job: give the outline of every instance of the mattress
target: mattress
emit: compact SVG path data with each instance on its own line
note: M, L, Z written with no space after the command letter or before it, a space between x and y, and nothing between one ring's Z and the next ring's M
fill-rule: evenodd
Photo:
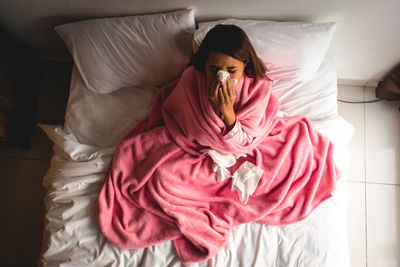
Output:
M115 92L107 94L99 94L87 89L75 65L72 72L69 98L67 106L64 125L40 125L54 144L54 152L49 169L43 179L43 184L47 191L45 202L46 208L43 247L39 262L40 266L182 266L176 255L171 241L147 248L130 250L117 248L104 238L98 226L95 213L95 203L114 149L120 139L139 121L148 113L159 88L153 87L142 88L138 87L123 88ZM319 206L308 218L300 222L284 226L271 226L253 222L235 227L227 246L211 259L189 266L319 266L348 266L346 172L349 161L348 143L354 132L354 128L337 113L337 84L336 67L332 56L328 53L316 75L308 82L274 81L272 90L281 102L280 110L277 116L284 117L302 114L308 117L316 129L330 138L335 146L335 159L337 165L343 174L332 197Z

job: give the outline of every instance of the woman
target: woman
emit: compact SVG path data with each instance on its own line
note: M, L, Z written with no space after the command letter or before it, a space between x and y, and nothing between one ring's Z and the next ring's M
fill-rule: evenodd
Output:
M229 128L232 128L235 121L235 116L233 106L236 96L234 85L229 78L226 84L219 81L216 74L219 70L223 70L229 73L231 78L238 80L242 77L243 73L249 77L267 79L266 73L266 68L263 62L258 58L252 45L244 31L238 27L233 25L218 25L208 33L195 56L194 55L193 64L197 70L206 74L207 85L208 89L208 95L213 108L217 115L223 115L225 125ZM230 39L230 42L225 41Z
M232 227L240 224L257 221L261 223L279 225L295 222L306 218L321 202L330 197L339 174L333 161L333 147L327 138L312 129L310 122L302 116L283 119L275 118L280 104L271 91L271 83L265 76L265 67L257 57L245 33L236 26L216 26L207 34L193 60L193 64L182 75L180 79L161 89L149 115L131 130L120 143L116 149L98 199L97 210L99 225L104 235L117 246L125 248L141 248L172 240L179 258L184 264L205 260L216 254L227 243ZM220 70L227 71L236 82L220 82L216 75Z

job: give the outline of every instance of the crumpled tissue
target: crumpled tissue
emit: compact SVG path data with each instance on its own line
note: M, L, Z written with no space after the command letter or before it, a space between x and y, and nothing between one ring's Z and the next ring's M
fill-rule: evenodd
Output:
M223 82L226 83L226 79L231 75L227 72L223 70L218 70L217 73L218 80ZM237 79L231 78L230 79L233 85L236 85L237 81Z
M232 190L237 192L241 201L245 204L248 202L249 196L253 194L255 191L263 173L263 170L254 164L248 161L246 161L237 169L233 175L229 172L228 168L234 165L237 159L241 157L246 157L246 154L239 154L225 153L215 150L210 149L201 151L207 154L213 159L214 163L212 167L213 171L217 173L217 181L221 182L222 181L229 178L232 178Z

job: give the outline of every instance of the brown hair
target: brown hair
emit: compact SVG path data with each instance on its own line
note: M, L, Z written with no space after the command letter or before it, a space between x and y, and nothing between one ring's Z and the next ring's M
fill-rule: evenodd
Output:
M267 69L262 61L258 57L252 45L245 32L240 28L234 25L228 25L218 24L208 32L204 38L196 54L193 56L192 63L196 70L203 72L205 71L205 65L211 52L220 52L230 56L247 64L244 71L248 77L257 78L267 78L265 73Z

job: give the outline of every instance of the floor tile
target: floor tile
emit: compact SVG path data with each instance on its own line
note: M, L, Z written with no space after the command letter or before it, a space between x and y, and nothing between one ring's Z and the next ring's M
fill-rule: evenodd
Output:
M0 246L0 265L16 265L35 266L41 250L41 244L43 228L45 190L42 186L42 179L49 166L49 161L0 158L0 169L2 172L0 180L0 214L2 214L0 232L1 239Z
M365 183L353 182L347 182L348 202L348 237L349 247L350 267L366 267L366 241L365 218Z
M347 171L347 177L348 181L354 181L365 182L365 149L364 126L364 104L353 104L338 102L338 113L345 119L354 126L355 130L354 134L349 144L350 156L350 162L349 167ZM339 85L338 90L338 98L350 101L363 101L364 97L364 93L362 87L348 86L343 86Z
M49 167L49 161L53 152L51 142L43 131L35 125L33 132L31 150L26 150L10 147L0 147L0 168L2 172L0 178L0 213L2 217L0 221L0 235L2 239L0 247L0 266L36 266L41 249L43 227L45 190L42 186L42 179ZM64 114L69 92L69 86L72 67L72 62L50 61L42 61L42 79L35 121L50 124L64 124Z
M361 86L354 86L344 85L338 84L338 99L344 100L347 101L354 101L352 102L363 101L364 99L364 88Z
M399 110L400 105L400 101L388 101L384 100L376 103L369 103L365 105L365 124L366 134L365 138L366 146L366 181L368 182L394 184L400 185L400 114ZM366 88L366 99L374 99L374 88Z
M35 159L50 160L53 153L53 144L48 138L46 134L35 124L32 137L31 146L30 150L25 150L21 148L15 147L0 147L0 158L8 157L9 158L16 158Z
M367 184L366 192L367 198L366 202L367 210L367 249L368 267L396 267L400 266L400 186L390 185Z

